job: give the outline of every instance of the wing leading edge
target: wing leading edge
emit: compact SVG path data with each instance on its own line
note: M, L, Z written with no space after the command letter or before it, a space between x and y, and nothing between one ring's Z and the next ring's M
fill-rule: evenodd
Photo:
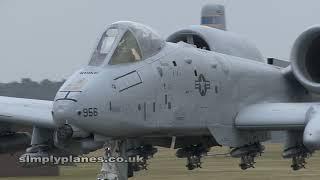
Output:
M311 112L312 107L319 106L319 103L268 103L264 104L256 104L245 108L239 112L235 120L235 127L239 129L246 130L259 130L257 129L264 130L285 130L304 129L309 120L308 115L310 110Z
M51 110L52 112L52 108L53 102L51 101L38 100L30 99L4 97L0 96L0 121L10 123L23 125L34 126L45 128L55 128L56 126L53 120Z

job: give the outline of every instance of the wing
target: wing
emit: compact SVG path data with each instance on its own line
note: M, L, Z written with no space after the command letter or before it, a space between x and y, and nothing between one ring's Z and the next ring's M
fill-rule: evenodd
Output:
M51 110L52 112L52 105L53 105L52 101L48 101L28 99L18 98L4 97L0 96L0 121L8 123L40 127L45 128L52 128L56 127L56 126L53 120Z
M256 129L267 130L279 130L304 129L309 120L309 115L311 111L314 107L318 107L319 103L267 103L265 104L258 104L252 105L241 110L238 114L235 120L235 127L240 129L247 130L253 129L258 130Z

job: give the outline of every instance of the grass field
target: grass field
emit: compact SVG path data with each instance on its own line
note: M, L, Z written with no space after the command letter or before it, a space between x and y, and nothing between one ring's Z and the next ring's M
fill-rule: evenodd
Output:
M218 156L210 156L205 158L204 161L203 168L191 171L186 170L185 166L186 160L184 159L177 159L174 155L175 151L167 149L160 149L159 152L150 162L149 170L136 173L134 178L130 180L210 180L278 180L320 180L320 155L316 154L310 159L308 160L307 169L305 169L295 172L290 169L291 160L286 159L282 159L281 154L282 150L281 145L273 144L271 145L266 145L266 151L263 156L256 159L256 168L245 171L240 170L238 166L239 159L235 159L230 157ZM61 176L57 177L28 177L6 178L0 178L0 180L64 180L68 179L83 180L94 180L100 168L100 164L79 164L78 167L61 167ZM228 150L224 148L214 148L211 154L218 153L222 153Z

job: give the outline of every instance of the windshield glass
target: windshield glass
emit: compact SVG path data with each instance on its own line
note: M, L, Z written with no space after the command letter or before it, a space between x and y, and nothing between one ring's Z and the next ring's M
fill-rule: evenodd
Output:
M89 63L89 65L98 66L102 64L106 58L107 56L111 51L114 43L115 43L116 39L119 34L119 30L115 28L110 28L112 29L107 30L102 36L96 49Z
M136 62L142 60L141 51L139 47L138 43L132 32L128 30L124 35L120 42L119 43L111 59L110 64L114 65L115 64L119 64L132 62Z
M135 23L131 23L129 27L132 32L136 38L140 47L143 58L144 59L151 57L161 51L161 50L164 46L165 42L164 41L158 33L151 28L147 26L141 24Z
M118 34L118 30L116 29L109 29L105 34L105 36L103 38L100 50L100 54L108 54L111 50L113 44Z
M90 66L112 65L139 62L146 59L150 58L160 52L165 45L165 41L152 28L138 23L126 21L119 21L108 26L107 30L103 33L89 63Z

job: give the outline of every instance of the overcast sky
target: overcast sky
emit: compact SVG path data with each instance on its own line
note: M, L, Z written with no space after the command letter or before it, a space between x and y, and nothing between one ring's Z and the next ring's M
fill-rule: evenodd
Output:
M201 7L205 4L211 2L226 3L227 23L228 30L244 35L256 44L265 57L275 57L289 60L289 55L292 44L297 36L306 28L320 21L320 0L232 0L226 1L218 0L114 0L0 0L0 82L17 81L24 77L29 77L38 81L46 78L57 80L68 77L72 72L85 65L88 61L92 50L100 34L108 24L121 20L128 20L140 22L154 28L162 35L166 37L180 28L194 24L199 24Z

